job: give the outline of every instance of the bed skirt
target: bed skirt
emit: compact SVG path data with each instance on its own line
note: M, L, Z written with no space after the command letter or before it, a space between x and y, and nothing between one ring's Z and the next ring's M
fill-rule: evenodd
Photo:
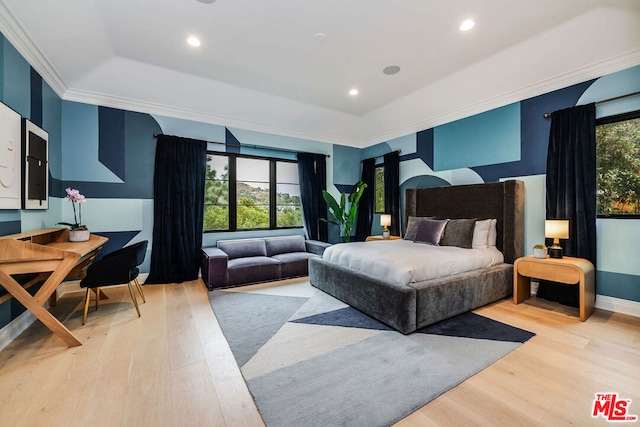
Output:
M513 288L513 264L504 263L483 269L406 285L388 283L368 274L356 271L325 260L321 258L311 258L309 262L309 278L311 284L357 309L405 334L410 333L418 329L456 315L485 305L510 296Z

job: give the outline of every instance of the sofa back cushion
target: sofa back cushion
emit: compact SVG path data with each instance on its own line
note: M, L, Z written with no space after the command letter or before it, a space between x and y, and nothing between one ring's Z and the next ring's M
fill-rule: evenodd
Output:
M294 236L287 236L279 237L265 238L267 256L271 256L285 253L300 252L306 252L305 237L300 235L296 235Z
M267 256L266 251L265 240L261 238L257 239L246 239L224 240L219 240L217 243L217 247L224 251L228 255L229 259L233 259L246 257L263 256Z

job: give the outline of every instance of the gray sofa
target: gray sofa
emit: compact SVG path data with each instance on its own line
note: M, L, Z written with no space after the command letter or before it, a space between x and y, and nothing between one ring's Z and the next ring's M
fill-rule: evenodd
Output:
M324 251L330 244L313 240L307 240L300 234L290 236L223 240L219 240L216 247L202 247L202 277L209 290L221 287L225 287L276 280L308 275L308 259L314 257L321 257Z

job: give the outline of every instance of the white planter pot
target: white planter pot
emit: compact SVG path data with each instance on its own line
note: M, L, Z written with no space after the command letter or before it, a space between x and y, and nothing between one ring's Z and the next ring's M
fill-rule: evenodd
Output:
M69 230L69 241L74 242L81 242L89 240L90 232L89 230Z
M533 251L533 255L536 259L537 258L543 259L547 257L547 249L545 248L534 248Z

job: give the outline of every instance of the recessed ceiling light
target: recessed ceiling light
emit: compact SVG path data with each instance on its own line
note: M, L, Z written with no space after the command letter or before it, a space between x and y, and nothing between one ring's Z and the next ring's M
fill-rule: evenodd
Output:
M359 92L358 89L354 89L356 88L349 90L349 95L353 96L358 95Z
M383 69L383 73L387 75L392 75L396 74L400 71L400 67L396 65L389 65Z
M202 45L201 44L200 40L196 37L194 36L192 36L187 39L187 43L192 46L194 47L198 47Z
M198 0L201 2L206 4L210 4L215 2L217 0Z
M314 37L317 42L320 43L324 42L327 36L323 33L316 33Z
M467 19L461 23L460 28L459 26L460 31L467 31L471 29L475 26L475 22L472 20L471 19Z

